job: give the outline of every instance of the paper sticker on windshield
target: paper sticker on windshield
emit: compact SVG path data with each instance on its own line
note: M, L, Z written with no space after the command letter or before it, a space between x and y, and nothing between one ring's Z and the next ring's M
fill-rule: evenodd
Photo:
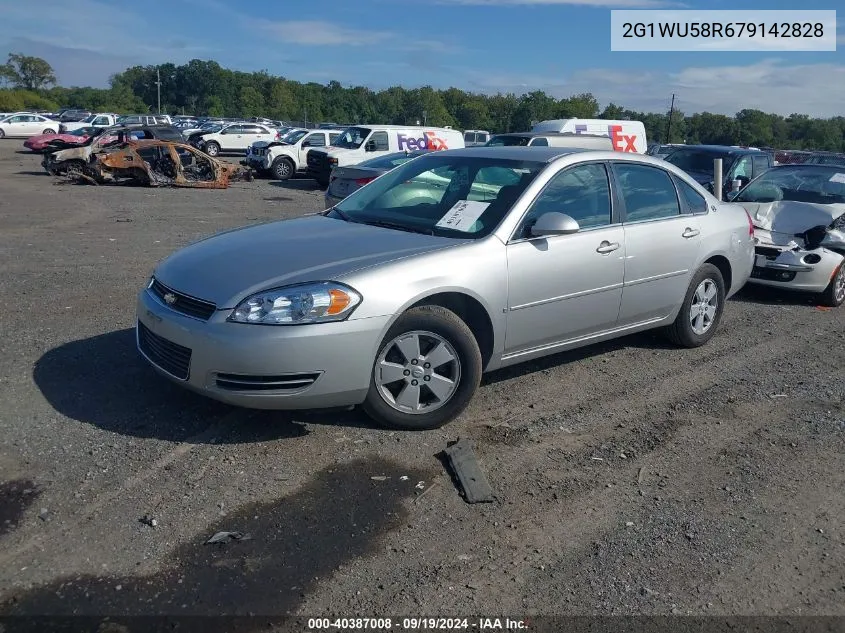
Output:
M474 224L487 208L490 203L484 202L461 200L456 203L438 222L435 226L442 228L448 228L465 232L468 232Z
M836 173L830 178L830 182L841 183L845 184L845 173Z

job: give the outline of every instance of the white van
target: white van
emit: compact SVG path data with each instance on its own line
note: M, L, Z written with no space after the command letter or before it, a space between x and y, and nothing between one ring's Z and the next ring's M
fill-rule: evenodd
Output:
M602 135L548 132L543 133L527 132L509 133L495 135L484 145L488 147L504 146L565 147L606 151L614 151L612 140L606 135Z
M464 139L461 131L444 128L386 125L361 125L347 128L333 144L324 150L314 149L309 151L307 157L307 174L324 187L329 185L331 169L338 166L353 165L372 158L390 153L407 151L459 149L465 147Z
M648 148L645 129L642 122L625 120L579 119L572 118L543 121L534 125L530 131L535 132L560 132L576 134L600 135L610 137L615 151L645 154Z

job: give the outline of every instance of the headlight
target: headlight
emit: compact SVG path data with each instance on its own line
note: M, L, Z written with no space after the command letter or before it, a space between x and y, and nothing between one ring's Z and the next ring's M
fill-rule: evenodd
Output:
M310 284L273 289L254 294L240 303L228 318L230 322L276 325L304 324L340 321L348 317L363 298L349 287L334 282L322 282Z

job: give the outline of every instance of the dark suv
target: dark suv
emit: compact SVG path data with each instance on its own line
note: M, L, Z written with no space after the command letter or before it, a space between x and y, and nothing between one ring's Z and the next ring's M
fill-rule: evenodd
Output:
M713 145L680 145L663 159L680 168L712 192L714 188L714 159L721 158L723 162L723 198L733 189L732 184L736 179L742 187L760 174L774 166L774 158L770 153L755 149Z

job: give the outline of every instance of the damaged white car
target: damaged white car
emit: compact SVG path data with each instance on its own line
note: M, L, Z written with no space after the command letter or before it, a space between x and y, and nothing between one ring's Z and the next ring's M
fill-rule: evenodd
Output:
M730 199L746 208L754 225L756 260L749 283L820 294L823 305L835 307L845 302L845 167L838 166L797 164L775 167L755 179Z

